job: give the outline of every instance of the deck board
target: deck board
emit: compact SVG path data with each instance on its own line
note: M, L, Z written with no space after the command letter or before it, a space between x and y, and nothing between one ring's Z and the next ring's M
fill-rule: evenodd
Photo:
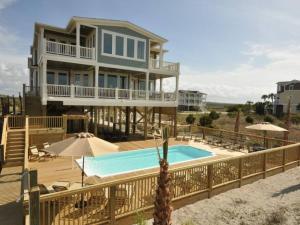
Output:
M21 201L17 204L16 199L20 197L21 193L21 180L22 166L17 166L13 167L7 167L3 168L0 177L0 225L23 225L23 210Z

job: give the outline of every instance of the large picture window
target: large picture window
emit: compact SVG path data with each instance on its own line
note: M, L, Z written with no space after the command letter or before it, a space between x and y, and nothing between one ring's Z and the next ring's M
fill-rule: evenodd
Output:
M105 86L104 81L104 74L99 74L98 77L98 87L104 88L104 84Z
M116 36L116 55L123 56L124 54L124 38L119 36Z
M112 35L107 33L104 33L104 53L111 54L112 54Z
M107 80L107 84L108 88L117 88L117 76L115 75L108 75Z
M101 54L106 56L110 56L127 59L141 61L145 61L146 59L146 40L141 38L127 35L114 32L105 30L102 30L102 47Z
M58 73L58 84L61 85L67 85L68 83L68 77L66 73Z
M54 84L55 83L55 79L54 72L47 72L47 84Z

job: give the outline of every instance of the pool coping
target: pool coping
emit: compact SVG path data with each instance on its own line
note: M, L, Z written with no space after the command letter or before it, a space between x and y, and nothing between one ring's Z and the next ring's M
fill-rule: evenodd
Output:
M169 167L179 165L184 163L198 161L203 160L209 158L215 157L217 154L214 152L210 150L204 149L198 148L200 147L190 145L188 144L179 144L175 145L172 145L168 147L179 146L188 146L193 148L198 149L212 153L210 154L212 155L199 158L187 160L182 161L170 164L169 163ZM131 174L136 172L140 172L145 170L158 169L159 167L159 163L157 166L142 168L143 169L132 170L124 172L119 173L115 173L103 176L101 176L94 174L90 175L83 171L86 176L88 177L92 176L96 176L100 178L107 178L111 177L116 176L127 174ZM150 149L154 149L157 147L151 147L149 148L138 149L132 150L127 151L129 152L138 151ZM75 160L75 161L79 168L82 170L82 167L77 160L82 160L82 158L78 159ZM118 152L116 153L112 153L112 155L115 154L119 153ZM128 152L126 151L121 151L124 152Z

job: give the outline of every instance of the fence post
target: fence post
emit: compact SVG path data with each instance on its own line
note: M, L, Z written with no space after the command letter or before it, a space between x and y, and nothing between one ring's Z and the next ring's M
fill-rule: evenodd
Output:
M32 187L34 187L38 185L38 174L37 169L33 168L32 168L28 171L29 173L29 189Z
M4 146L2 145L0 145L0 174L2 170L2 166L4 163Z
M208 169L207 173L208 179L208 198L211 198L212 197L213 183L213 164L209 164L207 169Z
M115 212L116 196L116 186L110 186L110 189L109 194L110 192L109 199L109 208L110 220L110 224L113 225L114 225L116 221L115 218Z
M239 161L239 187L243 186L242 185L243 172L242 174L243 167L243 158L240 158Z
M63 124L64 134L64 138L66 138L67 130L67 115L64 114L63 117Z
M300 146L297 148L299 148L298 151L298 166L300 166Z
M284 147L283 152L282 165L282 171L284 172L285 171L286 157L286 150Z
M267 155L265 152L263 155L263 179L267 178L266 177L266 171L267 173L266 169L267 170L266 166L267 162Z
M32 187L29 193L29 209L30 225L40 225L40 191L38 186Z

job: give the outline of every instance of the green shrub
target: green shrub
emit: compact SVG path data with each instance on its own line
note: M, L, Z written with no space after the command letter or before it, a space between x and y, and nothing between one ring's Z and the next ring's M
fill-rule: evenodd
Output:
M236 112L229 112L228 111L227 116L231 118L235 118L236 116Z
M183 221L182 225L195 225L195 224L192 220L188 220L184 222Z
M299 125L300 123L300 115L295 115L291 117L291 122L294 124Z
M196 118L191 114L189 114L186 118L186 123L189 124L194 124Z
M146 220L144 215L143 212L137 212L136 215L135 219L135 223L138 225L146 225Z
M274 120L270 115L269 117L268 115L264 117L264 121L266 122L273 123L274 121Z
M209 127L211 126L213 121L211 117L208 115L203 115L203 116L199 118L199 124L202 126Z
M251 116L247 116L245 119L245 120L247 123L251 123L251 125L254 121L254 120Z
M215 120L219 119L220 115L220 114L213 110L212 110L209 115L209 117L213 120Z
M232 105L227 107L227 112L237 112L239 110L239 106L237 105Z

